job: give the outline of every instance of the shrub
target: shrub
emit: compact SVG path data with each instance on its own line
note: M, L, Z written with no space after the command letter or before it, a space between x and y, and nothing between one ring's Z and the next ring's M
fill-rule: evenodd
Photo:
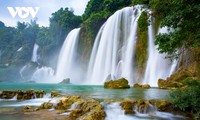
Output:
M173 90L170 94L170 99L174 107L179 109L183 111L191 112L191 113L195 114L196 117L199 117L200 109L200 82L197 82L195 79L194 81L190 81L190 83L189 83L191 86L185 89L181 89L174 91ZM192 83L193 82L195 83Z

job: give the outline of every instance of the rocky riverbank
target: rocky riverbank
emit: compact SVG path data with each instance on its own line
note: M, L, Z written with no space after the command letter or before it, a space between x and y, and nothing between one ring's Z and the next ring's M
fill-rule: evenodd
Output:
M52 91L50 96L52 99L48 100L50 101L45 102L38 106L33 106L29 105L23 106L18 114L20 113L23 116L33 116L33 120L38 119L44 119L48 116L49 119L74 120L78 119L85 120L103 120L107 117L109 113L106 113L106 111L105 107L107 104L118 103L119 103L120 107L120 109L125 113L123 114L133 115L137 115L138 113L143 114L156 114L153 112L157 111L164 112L172 112L177 114L177 110L174 110L172 105L169 101L165 100L147 100L143 99L135 100L128 98L124 98L123 100L105 99L101 99L83 98L85 97L70 95L72 96L66 95L62 95L58 92L56 91ZM10 97L5 97L5 95L12 96L9 94L13 93L17 93L13 91L3 91L4 99L8 99ZM31 95L26 98L31 98L33 94L28 94L26 95ZM56 102L51 101L56 98ZM24 91L24 94L28 92ZM178 112L179 115L182 112ZM31 91L35 91L37 90L33 90ZM22 99L20 100L24 100L26 99ZM45 93L44 90L43 93Z

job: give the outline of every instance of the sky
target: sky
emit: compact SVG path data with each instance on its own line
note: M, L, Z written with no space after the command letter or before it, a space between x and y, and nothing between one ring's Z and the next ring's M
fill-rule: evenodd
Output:
M82 15L89 0L0 0L0 21L4 22L6 26L10 26L15 27L17 23L17 21L24 22L30 22L31 19L34 19L37 18L37 23L41 26L49 26L49 19L51 16L51 14L55 12L61 8L67 8L65 7L71 8L74 10L74 14L77 15ZM30 14L30 10L28 11L27 11L26 7L30 7L34 8L31 10L36 13L36 14L34 18L33 18L31 12ZM16 12L16 17L12 17L11 13L9 13L13 11L15 13ZM26 8L22 10L22 12L20 12L22 7ZM36 12L36 7L39 7L38 11ZM22 15L24 16L24 18L22 18L19 16ZM10 11L8 8L8 7L12 7ZM19 9L15 9L17 8L15 7L19 7ZM19 10L17 12L15 11ZM26 17L27 14L27 18L25 18ZM21 14L19 13L23 13Z

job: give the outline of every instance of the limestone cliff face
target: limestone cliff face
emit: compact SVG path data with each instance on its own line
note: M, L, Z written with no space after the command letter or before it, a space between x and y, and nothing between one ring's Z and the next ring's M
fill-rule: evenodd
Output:
M177 67L178 70L186 69L187 70L194 74L198 77L200 77L200 48L195 48L197 49L190 49L186 50L181 54L178 66Z
M159 88L166 89L171 89L184 88L188 86L191 82L198 81L200 80L200 49L189 49L191 50L187 50L182 53L179 59L179 64L178 64L176 69L178 69L172 75L165 80L161 79L158 80L158 84Z

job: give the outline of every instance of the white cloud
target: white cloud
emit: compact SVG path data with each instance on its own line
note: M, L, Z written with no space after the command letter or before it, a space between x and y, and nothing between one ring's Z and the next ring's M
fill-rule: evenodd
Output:
M50 18L52 13L56 12L58 10L62 7L64 8L68 7L69 8L73 8L74 12L74 14L78 15L82 15L89 0L47 0L49 1L45 0L16 0L11 3L10 0L6 0L8 1L7 4L4 4L4 11L2 14L0 10L0 14L1 14L0 20L4 22L7 26L16 26L16 22L19 21L21 22L26 21L24 22L30 21L30 17L29 19L22 19L16 18L18 19L13 19L9 14L6 8L9 6L7 5L15 7L19 6L28 7L40 7L40 9L37 14L36 17L38 18L38 22L40 26L48 26L49 24L49 18Z

